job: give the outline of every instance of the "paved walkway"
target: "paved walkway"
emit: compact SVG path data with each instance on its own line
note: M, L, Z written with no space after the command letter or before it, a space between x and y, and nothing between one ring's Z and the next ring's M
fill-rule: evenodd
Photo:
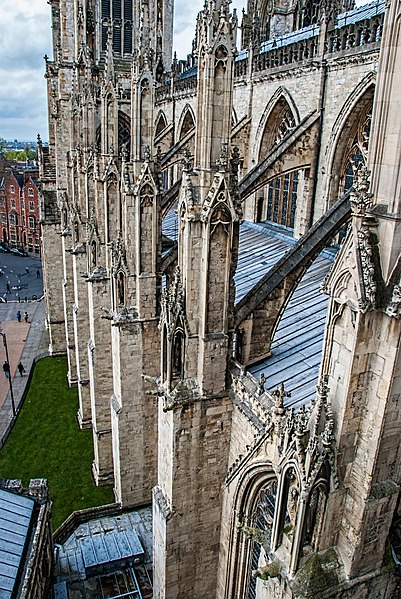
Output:
M36 357L47 355L48 351L48 336L44 326L45 321L44 302L30 302L21 304L15 303L0 304L0 331L6 334L9 358L12 378L12 382L16 411L18 412L25 393L25 389L29 380L29 375ZM0 447L2 446L12 423L12 406L9 382L0 368ZM16 313L19 308L22 314L27 311L29 316L28 323L16 321ZM0 337L0 367L5 362L5 348ZM22 378L16 368L20 360L24 366L26 373Z

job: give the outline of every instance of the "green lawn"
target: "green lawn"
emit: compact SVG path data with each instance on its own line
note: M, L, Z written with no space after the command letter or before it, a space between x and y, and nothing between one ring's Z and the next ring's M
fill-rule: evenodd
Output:
M0 453L0 477L22 479L25 487L30 478L48 478L50 498L53 502L53 527L54 531L73 511L114 502L113 490L108 487L96 487L91 476L91 465L93 457L92 432L88 430L80 430L75 417L78 407L77 390L69 388L66 381L66 358L43 358L36 365L28 394L11 435Z

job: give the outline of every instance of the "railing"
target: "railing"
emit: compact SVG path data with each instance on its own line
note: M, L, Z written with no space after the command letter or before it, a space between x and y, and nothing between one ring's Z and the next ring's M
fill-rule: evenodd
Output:
M314 28L310 33L310 37L306 37L290 43L291 37L278 39L268 43L269 48L263 52L263 47L266 43L261 45L261 52L252 57L252 73L258 73L285 66L290 66L297 63L317 57L319 52L319 33ZM382 36L384 16L384 11L354 23L346 23L347 15L343 16L340 21L340 26L329 32L324 47L325 54L332 54L379 43ZM247 56L242 57L235 62L234 77L240 79L247 76L250 62ZM377 11L383 10L378 2Z
M317 55L318 47L318 35L286 46L279 47L257 55L253 57L253 72L258 72L296 63L309 59L313 59Z
M340 29L336 29L331 32L325 46L326 53L333 53L360 47L379 42L382 36L384 16L384 12L372 18L359 22L351 24Z
M196 91L197 85L197 74L181 79L176 79L172 82L170 81L159 86L156 90L156 102L161 102L173 96L177 96L184 95L188 93L192 93Z

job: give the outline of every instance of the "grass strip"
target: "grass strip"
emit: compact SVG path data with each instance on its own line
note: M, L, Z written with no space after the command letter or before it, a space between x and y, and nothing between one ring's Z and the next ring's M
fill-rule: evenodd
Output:
M67 363L65 357L43 358L36 364L27 397L12 432L0 453L0 477L22 479L25 487L31 478L44 478L48 480L50 498L53 502L53 526L54 530L74 511L110 503L115 500L111 487L96 487L91 474L91 465L93 458L92 430L79 430L76 418L78 406L77 389L68 387L66 380Z

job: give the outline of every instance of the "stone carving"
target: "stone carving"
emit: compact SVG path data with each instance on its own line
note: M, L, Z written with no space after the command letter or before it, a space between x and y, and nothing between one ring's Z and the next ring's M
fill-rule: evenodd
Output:
M373 194L368 192L370 185L370 172L364 164L363 164L355 171L354 182L350 192L350 200L353 214L357 216L365 216L366 210L372 207L372 202Z
M370 309L374 309L376 306L376 296L377 288L375 272L375 268L373 260L373 247L371 239L371 234L370 227L363 223L357 234L358 244L363 283L364 297L359 299L359 308L362 313L366 312Z
M391 300L387 308L386 307L386 312L388 315L399 319L401 315L401 282L400 282L394 286L392 295Z
M161 311L159 327L161 330L164 325L167 331L167 337L170 341L176 327L176 323L180 317L187 332L189 332L189 328L185 312L185 306L184 289L181 280L181 272L179 266L177 266L175 271L173 280L170 286L162 292L161 305Z

